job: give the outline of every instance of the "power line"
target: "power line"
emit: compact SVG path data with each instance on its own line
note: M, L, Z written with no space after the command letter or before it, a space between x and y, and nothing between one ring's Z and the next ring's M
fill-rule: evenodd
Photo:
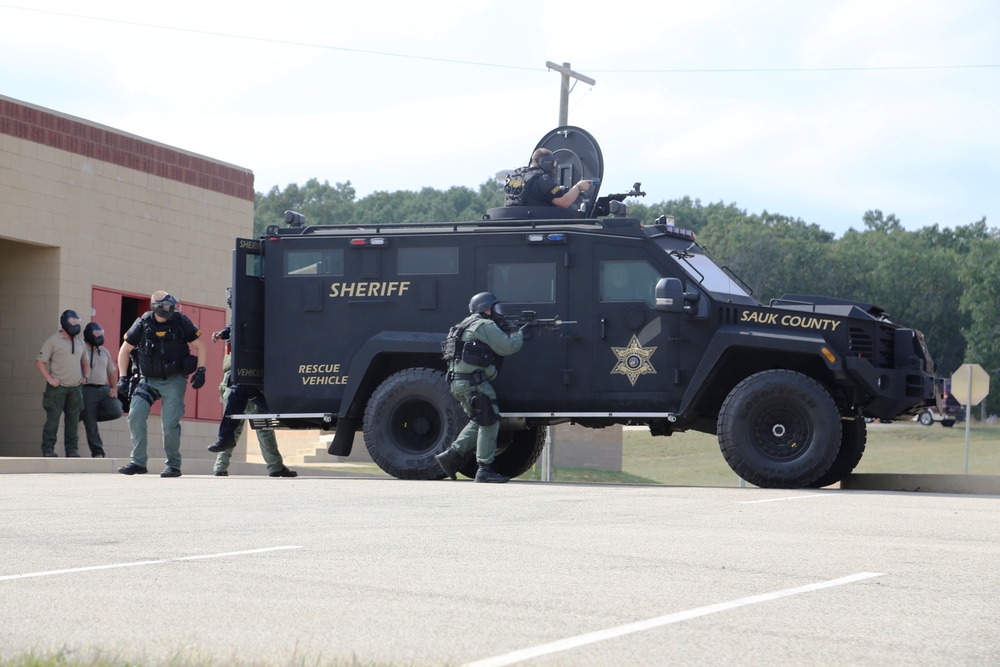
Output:
M498 68L538 72L546 72L543 68L435 57L335 46L331 45L210 31L92 16L4 4L0 4L0 8L87 20L209 36L268 43L280 45L338 51L352 53L471 66ZM841 67L717 68L669 68L647 69L603 69L587 68L596 73L641 74L670 74L763 73L831 72L902 71L981 69L1000 69L999 64L888 66Z
M633 69L602 69L588 68L588 71L604 73L723 73L814 72L862 71L930 70L979 69L1000 68L1000 64L983 64L979 65L930 65L908 66L874 66L846 67L756 68L694 68L686 69L680 68L631 70Z
M535 71L542 72L546 70L536 67L526 67L503 64L470 61L369 50L295 41L235 34L129 21L111 18L88 16L70 13L0 4L2 8L102 22L195 34L276 44L281 45L340 51L354 53L418 60L487 67Z

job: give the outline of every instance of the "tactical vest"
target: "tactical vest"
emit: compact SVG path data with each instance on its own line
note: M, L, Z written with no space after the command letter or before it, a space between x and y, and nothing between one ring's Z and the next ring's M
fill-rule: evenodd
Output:
M496 355L490 347L481 341L475 339L465 340L465 334L469 326L483 318L476 316L470 316L458 324L450 328L448 335L441 345L442 357L449 362L459 359L473 365L485 368L495 363Z
M142 339L136 349L142 375L147 378L166 379L181 373L187 374L193 371L189 363L184 363L191 357L187 343L184 339L184 332L179 320L180 315L176 314L166 323L154 323L152 310L142 316Z
M530 192L530 185L533 180L544 173L541 168L537 167L520 167L507 177L504 188L505 198L505 206L520 206L537 205L538 202L529 201L528 196Z

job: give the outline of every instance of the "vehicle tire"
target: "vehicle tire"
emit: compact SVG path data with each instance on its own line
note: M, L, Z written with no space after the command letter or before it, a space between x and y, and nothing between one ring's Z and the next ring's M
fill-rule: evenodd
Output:
M949 427L947 428L953 427L956 422L955 420L951 419L946 419L941 421L941 425L944 427Z
M410 368L391 375L378 386L369 399L364 414L363 431L366 447L375 463L388 474L401 479L440 479L445 476L434 457L454 440L467 421L464 411L452 394L443 372L427 368Z
M832 467L815 482L809 485L812 488L819 488L831 485L841 481L849 475L857 467L865 451L867 435L866 422L862 419L843 419L841 423L842 431L841 446Z
M501 430L498 435L497 451L494 462L494 470L503 475L514 478L524 474L535 464L545 445L546 433L545 427L531 427L527 429L515 430ZM463 463L460 472L470 478L474 478L478 469L478 465L474 453Z
M929 411L925 410L920 413L918 419L919 423L924 426L932 426L934 422L933 415Z
M832 468L841 446L841 418L836 405L828 392L816 381L800 373L788 370L770 370L757 373L744 379L727 396L720 411L717 424L718 437L723 455L734 472L749 483L766 488L801 488L814 484Z

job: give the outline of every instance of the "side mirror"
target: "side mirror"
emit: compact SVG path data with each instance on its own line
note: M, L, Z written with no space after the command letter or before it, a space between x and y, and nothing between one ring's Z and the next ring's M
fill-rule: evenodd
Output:
M655 289L655 309L662 312L683 312L684 308L684 299L683 286L681 280L674 278L661 278L657 283Z
M691 304L696 303L700 298L700 294L696 292L684 292L682 280L676 278L661 278L657 283L655 289L656 310L663 312L692 312Z

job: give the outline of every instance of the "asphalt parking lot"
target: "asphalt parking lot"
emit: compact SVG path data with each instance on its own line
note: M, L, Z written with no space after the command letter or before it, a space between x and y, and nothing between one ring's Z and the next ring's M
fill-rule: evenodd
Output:
M414 482L346 475L291 478L186 476L178 479L107 474L22 474L0 476L0 657L32 651L87 658L95 653L153 664L175 661L270 664L505 665L823 664L880 665L1000 664L1000 577L997 573L999 496L835 490L806 491L521 483L478 485L468 481Z

